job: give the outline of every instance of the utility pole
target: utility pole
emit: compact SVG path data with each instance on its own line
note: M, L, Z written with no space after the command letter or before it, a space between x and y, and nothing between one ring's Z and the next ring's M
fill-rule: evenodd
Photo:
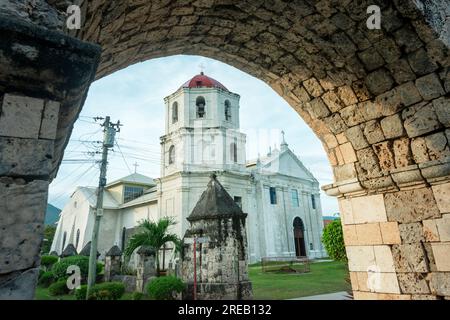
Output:
M102 150L102 157L98 189L95 216L95 220L92 235L90 252L89 265L86 299L89 297L90 291L96 280L96 273L97 253L99 230L101 217L103 216L103 198L104 188L106 184L107 159L108 155L108 150L114 146L115 137L115 133L120 131L120 121L114 124L110 122L110 117L106 115L106 118L96 117L95 120L104 120L103 124L100 125L104 127L104 134Z

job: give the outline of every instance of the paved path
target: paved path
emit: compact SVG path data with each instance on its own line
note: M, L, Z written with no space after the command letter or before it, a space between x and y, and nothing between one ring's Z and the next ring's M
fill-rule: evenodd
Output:
M302 297L298 298L290 299L288 300L350 300L347 296L347 292L343 291L342 292L338 292L327 294L311 296Z

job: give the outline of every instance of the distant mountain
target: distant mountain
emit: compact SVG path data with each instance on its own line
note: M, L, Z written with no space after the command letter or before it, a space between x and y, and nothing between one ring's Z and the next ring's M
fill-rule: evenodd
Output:
M45 225L56 225L54 224L58 221L59 215L61 211L60 209L50 204L47 204L46 214L45 217L45 222L44 220Z

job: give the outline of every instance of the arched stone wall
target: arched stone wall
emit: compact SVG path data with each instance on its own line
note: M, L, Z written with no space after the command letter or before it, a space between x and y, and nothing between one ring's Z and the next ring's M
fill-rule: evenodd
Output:
M196 54L214 58L234 66L266 82L296 110L322 141L333 169L335 182L324 187L329 194L339 197L352 282L356 298L408 299L450 296L450 241L450 145L450 87L449 28L450 6L447 1L315 0L282 1L192 0L179 1L163 0L156 1L134 0L126 1L79 1L83 14L82 29L68 33L82 40L100 45L102 49L96 77L100 78L131 64L153 58L178 54ZM49 178L55 174L72 127L82 103L74 104L59 96L61 104ZM48 0L49 7L41 0L36 7L20 19L54 30L62 30L63 12L67 5L65 1ZM369 30L366 25L368 5L377 4L381 9L381 30ZM38 12L51 13L53 20L46 24ZM18 9L11 6L10 17Z

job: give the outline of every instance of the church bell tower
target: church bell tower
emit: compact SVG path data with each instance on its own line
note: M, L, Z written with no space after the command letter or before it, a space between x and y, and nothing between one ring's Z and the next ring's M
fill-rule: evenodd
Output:
M245 135L239 131L239 106L240 96L229 91L224 85L201 72L185 83L173 94L165 98L165 135L161 137L161 152L162 156L161 171L161 178L177 172L228 171L244 171L246 162L245 149Z
M185 83L174 93L165 98L165 133L161 138L161 175L159 187L159 216L172 216L180 223L175 226L181 237L188 226L186 219L206 187L212 172L219 173L220 179L226 179L225 183L235 184L232 177L238 177L241 184L246 184L246 157L245 150L246 136L239 131L239 106L240 96L229 91L224 85L201 72Z

